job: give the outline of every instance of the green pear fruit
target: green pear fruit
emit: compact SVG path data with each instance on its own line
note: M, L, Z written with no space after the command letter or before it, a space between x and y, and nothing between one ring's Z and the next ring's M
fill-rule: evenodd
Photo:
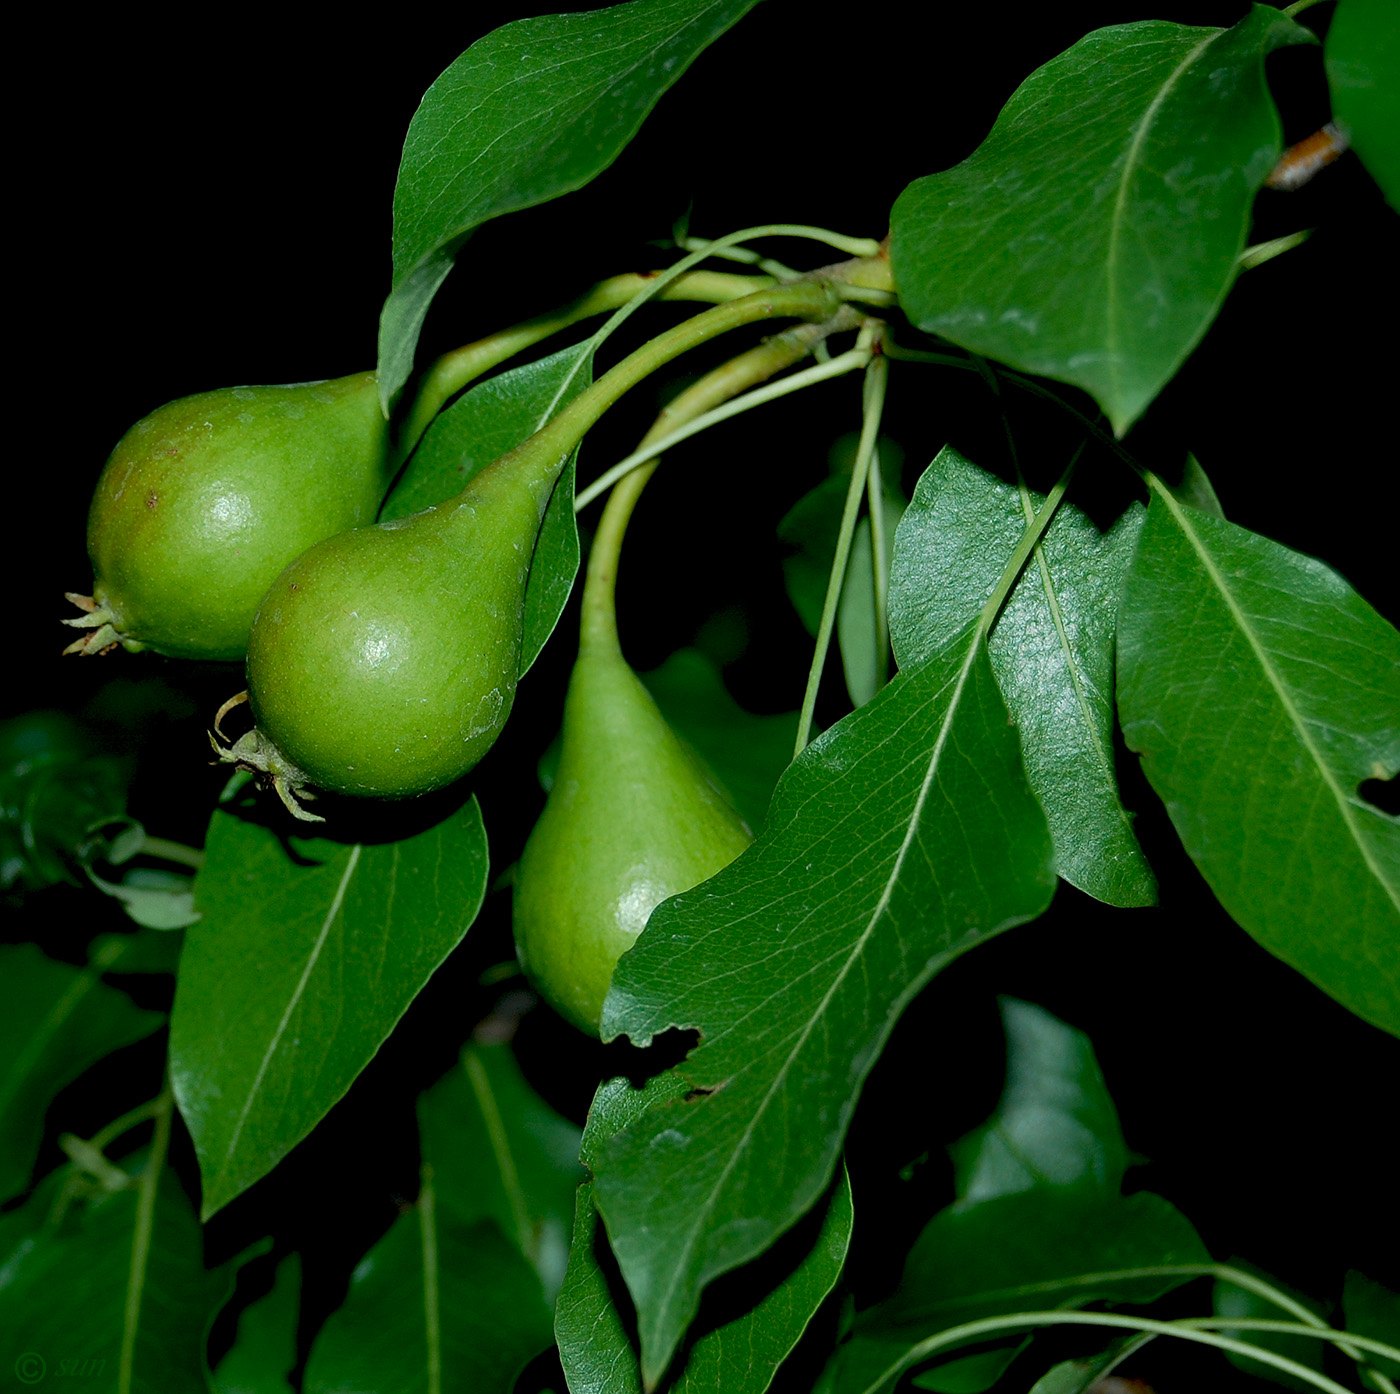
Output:
M275 578L259 609L248 643L247 694L256 726L219 756L267 775L295 816L312 819L295 801L309 785L351 795L406 798L440 788L467 773L494 743L510 713L518 680L526 586L537 532L563 460L525 444L477 474L455 498L403 519L345 531L312 547Z
M169 403L138 422L119 442L100 475L90 509L87 541L95 578L91 596L69 595L85 614L65 622L88 632L67 651L96 654L118 644L132 651L148 648L173 657L241 659L259 603L281 569L312 545L336 532L373 521L390 480L387 433L373 372L333 380L291 385L241 387L197 394Z
M604 998L618 957L637 939L655 905L708 879L744 851L752 839L747 826L674 733L613 642L585 636L566 698L559 768L545 808L528 841L517 870L513 927L520 963L542 996L572 1023L596 1037Z
M455 498L406 518L346 531L313 546L274 579L257 612L248 642L247 691L225 704L214 724L217 733L225 710L247 697L255 727L227 748L214 743L220 758L266 776L295 817L318 822L297 801L309 785L351 795L404 798L441 788L469 772L495 741L509 716L519 676L527 579L544 513L564 465L588 429L625 391L680 354L734 328L781 314L829 319L840 306L831 285L816 281L769 290L715 307L664 332L628 356L526 439L475 475Z

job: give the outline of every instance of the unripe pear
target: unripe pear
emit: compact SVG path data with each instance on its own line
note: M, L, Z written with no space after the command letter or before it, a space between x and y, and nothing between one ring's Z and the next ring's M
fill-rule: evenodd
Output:
M149 648L174 657L241 659L260 600L280 571L307 548L336 532L373 521L389 482L388 439L373 372L333 380L293 385L239 387L197 394L167 404L134 425L119 442L99 477L88 517L88 548L95 574L92 596L69 595L87 613L66 623L89 631L67 651L95 653L118 643L132 651Z
M637 939L655 905L708 879L744 851L753 838L743 820L674 733L613 642L585 635L566 698L559 766L545 808L526 845L517 870L514 905L514 933L521 966L544 998L576 1026L596 1037L604 998L618 957Z
M268 590L253 626L248 649L248 698L257 725L220 757L267 774L297 817L310 818L295 802L307 784L353 796L408 797L442 787L468 772L494 743L510 712L518 680L526 587L535 541L561 461L521 447L476 475L456 498L403 519L350 530L317 544L285 569Z

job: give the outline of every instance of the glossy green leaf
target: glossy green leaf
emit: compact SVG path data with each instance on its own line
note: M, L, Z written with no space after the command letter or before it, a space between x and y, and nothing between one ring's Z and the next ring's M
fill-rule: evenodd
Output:
M653 106L699 54L750 9L757 0L634 0L606 9L520 20L504 25L472 45L430 86L408 130L394 196L393 287L381 314L378 370L385 408L412 371L414 349L430 303L471 231L491 218L542 203L583 186L608 167L630 141Z
M1144 1192L1124 1198L1119 1192L1129 1156L1089 1040L1036 1005L1004 998L1000 1005L1007 1037L1007 1081L993 1118L955 1145L958 1199L927 1224L908 1256L894 1296L861 1314L854 1338L841 1353L839 1394L890 1388L918 1342L962 1324L1009 1313L1081 1306L1093 1300L1138 1303L1153 1301L1194 1275L1156 1271L1166 1266L1208 1264L1209 1256L1188 1221L1161 1197Z
M1357 791L1363 780L1393 776L1400 768L1400 636L1331 568L1253 533L1184 506L1158 484L1124 593L1119 622L1119 709L1127 745L1138 753L1187 850L1228 912L1261 943L1363 1018L1400 1035L1400 820L1367 803Z
M204 1345L212 1320L233 1289L231 1267L208 1271L203 1264L201 1230L174 1173L164 1168L157 1181L108 1192L82 1183L67 1167L47 1178L26 1206L0 1219L0 1363L8 1379L13 1370L20 1384L128 1391L132 1394L191 1394L209 1389ZM65 1203L58 1201L66 1184L74 1186ZM132 1161L132 1176L144 1156Z
M552 1301L563 1279L568 1256L575 1192L585 1175L579 1161L580 1129L555 1113L525 1082L509 1046L468 1044L458 1065L418 1102L424 1156L432 1163L438 1215L465 1228L483 1219L492 1220L536 1270L547 1299Z
M1279 118L1264 83L1263 58L1279 46L1311 41L1312 34L1271 7L1257 4L1230 30L1146 21L1096 30L1031 75L1012 96L979 150L953 169L916 180L893 208L891 255L902 306L918 327L1013 366L1082 387L1093 394L1121 435L1170 379L1212 321L1233 281L1248 226L1251 201L1281 153Z
M701 1042L678 1069L696 1096L660 1104L607 1142L595 1169L597 1201L638 1313L644 1377L652 1383L668 1365L710 1280L758 1255L816 1201L829 1183L862 1083L905 1004L939 969L976 944L1041 912L1053 891L1048 836L978 632L972 628L810 744L780 781L760 840L712 880L659 906L635 946L619 961L603 1013L603 1038L627 1034L640 1045L671 1028L698 1030Z
M172 1019L170 1068L175 1094L199 1155L206 1218L265 1174L316 1125L367 1064L432 973L466 933L484 896L487 874L486 838L474 798L441 821L398 842L348 844L322 839L281 839L267 828L222 808L213 816L195 892L203 918L187 931Z
M1400 11L1391 0L1340 0L1325 40L1325 62L1335 118L1344 123L1352 146L1381 189L1390 206L1400 212Z
M114 1050L150 1035L165 1022L162 1014L137 1008L126 994L101 982L99 972L117 957L111 950L93 966L83 970L49 959L32 943L0 947L0 1201L26 1189L43 1134L44 1116L55 1095L91 1065Z
M1018 732L1029 778L1044 808L1054 841L1058 872L1072 884L1110 905L1139 906L1156 902L1156 883L1119 799L1113 749L1113 658L1118 598L1143 518L1136 505L1103 535L1082 512L1063 503L994 626L989 643L992 666ZM898 531L896 559L891 575L892 641L900 665L905 668L946 643L982 610L1028 522L1019 493L946 446L921 479ZM1038 510L1042 497L1028 492L1027 498Z
M1400 1293L1393 1290L1355 1270L1349 1270L1346 1276L1343 1292L1343 1310L1346 1329L1381 1340L1400 1350ZM1393 1381L1400 1380L1400 1360L1367 1353L1367 1361L1379 1373ZM1361 1377L1366 1388L1378 1390L1383 1387L1369 1372L1363 1371Z
M435 1213L432 1182L426 1182L416 1208L400 1217L355 1269L345 1303L329 1317L312 1347L303 1382L303 1394L418 1394L428 1388L483 1394L508 1394L521 1367L551 1343L550 1314L533 1271L511 1242L489 1221L467 1226Z
M290 1376L298 1357L297 1336L301 1290L301 1262L299 1254L291 1253L278 1265L272 1289L240 1313L235 1342L213 1373L214 1394L292 1394Z
M1005 997L999 1004L1007 1043L1006 1083L997 1110L989 1120L952 1147L958 1199L972 1203L1043 1186L1078 1189L1117 1196L1129 1161L1128 1150L1089 1039L1036 1005Z
M850 476L837 474L822 482L796 503L779 524L778 537L792 550L782 563L788 594L810 635L818 632ZM872 539L869 517L861 517L853 537L837 615L837 635L848 692L855 707L869 701L877 689L877 671ZM886 485L883 494L883 518L887 568L893 551L895 533L906 504L896 488Z
M796 713L762 716L747 712L733 700L716 666L699 649L687 648L672 654L661 667L639 676L670 725L702 760L752 829L761 828L777 781L792 759L797 720Z
M1222 1328L1220 1334L1256 1345L1319 1373L1323 1370L1325 1345L1319 1340L1276 1332ZM1216 1316L1266 1320L1295 1319L1261 1295L1223 1280L1217 1280L1213 1286L1213 1311ZM1278 1368L1226 1351L1226 1358L1240 1370L1291 1389L1306 1390L1316 1387ZM1235 1265L1266 1279L1272 1285L1313 1310L1316 1316L1325 1317L1326 1313L1315 1303L1253 1267L1235 1260Z
M433 421L381 511L382 520L401 519L453 497L481 470L534 433L592 382L592 343L590 339L545 358L491 378L475 386ZM555 627L570 594L580 561L579 538L573 509L576 449L556 484L540 527L526 589L520 674L527 672Z
M522 1078L508 1047L469 1044L457 1066L418 1101L424 1180L418 1204L398 1221L356 1270L346 1305L328 1320L311 1353L305 1390L389 1394L437 1388L487 1393L508 1391L520 1367L551 1342L548 1300L564 1274L574 1189L583 1174L578 1162L580 1131L550 1110Z
M840 1275L851 1233L852 1214L849 1184L843 1171L830 1198L781 1245L743 1273L746 1289L763 1295L736 1314L731 1303L719 1318L701 1318L666 1387L667 1394L762 1394ZM568 1274L556 1308L556 1333L561 1359L572 1394L640 1394L643 1389L630 1304L598 1223L591 1182L580 1188ZM686 1086L677 1075L665 1074L634 1090L624 1078L602 1084L589 1114L585 1157L592 1159L606 1138L662 1099L683 1097Z

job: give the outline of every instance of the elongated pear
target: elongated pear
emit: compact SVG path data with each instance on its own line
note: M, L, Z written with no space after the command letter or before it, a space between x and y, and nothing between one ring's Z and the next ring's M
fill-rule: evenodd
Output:
M95 574L92 594L69 596L85 613L65 622L88 631L67 651L94 654L117 644L133 651L149 648L170 656L217 659L241 659L260 600L283 567L322 538L374 520L389 481L387 433L373 372L331 381L224 389L179 399L148 415L123 436L102 471L89 511L88 548Z
M342 532L310 549L278 575L259 608L249 641L247 677L255 728L220 756L268 775L294 815L310 818L295 801L308 785L355 796L408 797L442 787L469 771L496 740L510 712L518 678L526 581L540 523L561 462L523 447L480 472L455 499L406 518Z
M743 821L674 733L614 643L584 641L571 681L565 707L560 764L547 804L526 845L517 872L514 907L515 944L523 969L542 995L571 1022L596 1036L603 1002L617 958L637 939L655 905L708 879L744 851L753 838Z

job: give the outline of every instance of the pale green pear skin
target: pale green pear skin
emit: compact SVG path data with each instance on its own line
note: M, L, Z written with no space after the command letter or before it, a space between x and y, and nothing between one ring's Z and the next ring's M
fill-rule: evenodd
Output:
M740 855L753 840L747 826L676 736L615 646L585 642L572 676L565 707L560 763L546 806L527 843L518 867L514 900L514 930L520 965L543 997L574 1025L596 1037L602 1008L617 958L637 939L655 905L706 880Z
M292 769L293 781L352 795L407 798L444 786L468 772L496 740L511 710L518 680L525 589L536 536L554 478L494 466L480 473L455 499L407 518L344 532L311 548L277 576L258 611L248 646L248 691L258 733Z
M306 549L334 533L373 521L389 483L388 436L373 372L330 381L292 385L240 387L198 394L169 403L138 422L119 442L101 473L89 511L88 548L95 575L92 599L128 650L152 649L177 658L241 659L260 600L281 570Z

